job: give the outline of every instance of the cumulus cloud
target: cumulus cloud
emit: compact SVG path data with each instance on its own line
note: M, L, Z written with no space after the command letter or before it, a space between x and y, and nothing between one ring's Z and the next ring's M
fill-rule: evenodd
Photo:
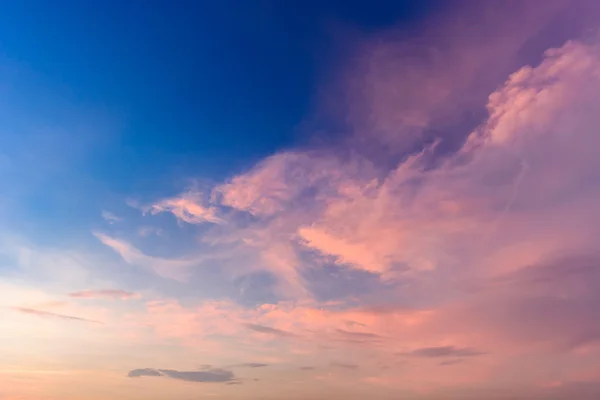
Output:
M235 381L235 377L232 371L221 369L210 369L199 371L182 371L167 369L158 369L144 368L142 369L136 369L129 372L127 377L166 377L177 380L181 380L189 382L210 383L229 383Z
M69 296L73 298L88 299L106 298L111 299L118 299L125 300L139 298L140 296L139 294L118 289L105 289L103 290L86 290L75 292L69 293Z

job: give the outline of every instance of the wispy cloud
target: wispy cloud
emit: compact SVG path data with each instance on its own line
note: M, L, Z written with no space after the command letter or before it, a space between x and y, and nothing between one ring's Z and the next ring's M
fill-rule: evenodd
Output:
M143 377L167 377L172 379L190 382L207 383L228 383L236 381L233 372L222 369L210 369L198 371L183 371L167 369L160 369L144 368L142 369L136 369L129 372L127 376L132 378Z
M101 213L102 218L110 224L114 224L114 223L122 221L122 219L123 218L119 217L113 213L105 210L104 209Z
M94 236L104 244L120 255L127 263L152 270L161 277L177 280L185 280L188 276L190 267L198 264L201 260L193 259L169 259L158 257L153 257L145 254L127 242L99 232L93 232Z
M416 349L412 351L405 353L398 353L402 355L406 355L418 357L432 358L447 357L473 357L482 355L487 354L472 348L460 348L453 346L440 346L438 347L427 347Z
M34 309L22 307L12 307L13 310L24 314L32 315L37 316L43 318L83 322L101 324L102 322L80 317L73 316L61 314L45 311Z
M458 364L464 362L464 359L456 359L454 360L449 360L443 361L438 364L441 366L448 366Z
M374 340L381 339L381 336L377 334L369 332L348 331L343 329L336 329L336 331L340 336L351 339L366 340Z
M86 290L75 292L69 293L69 297L83 299L96 299L100 298L117 299L125 300L132 299L136 299L140 297L140 294L117 289L105 289L103 290Z
M352 364L346 363L333 362L335 363L331 363L332 366L345 369L355 370L359 368L360 367L356 364Z
M257 324L244 324L245 327L256 332L275 335L275 336L286 337L292 337L297 336L290 332L284 330L271 327Z
M217 216L217 209L213 206L205 206L201 195L193 192L189 192L176 197L162 200L148 207L148 210L153 214L165 212L170 212L181 221L191 224L198 224L208 222L217 224L224 222L221 218Z
M263 363L249 362L251 363L245 363L233 365L232 367L238 367L257 368L261 368L269 366L269 364Z

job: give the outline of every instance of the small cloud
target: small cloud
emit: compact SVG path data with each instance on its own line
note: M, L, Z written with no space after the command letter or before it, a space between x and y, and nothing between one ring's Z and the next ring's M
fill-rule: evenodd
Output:
M217 216L217 208L203 204L203 200L201 194L190 192L177 197L165 199L148 207L147 211L154 215L159 213L168 212L172 213L178 220L191 224L199 224L207 222L218 224L225 222Z
M315 370L315 367L309 366L303 366L299 368L300 370L307 371Z
M266 367L269 365L265 363L254 363L250 362L252 363L248 363L238 364L233 367L242 367L255 368L259 368Z
M110 224L111 224L122 221L122 218L117 216L113 213L108 211L103 210L101 213L102 218L108 222Z
M351 369L353 370L358 369L359 366L355 364L339 363L331 363L332 366L347 369Z
M87 290L70 293L69 292L69 296L73 298L90 299L104 298L125 300L139 298L140 296L139 294L122 290L116 289L106 289L104 290Z
M101 324L102 322L84 318L66 315L60 314L39 310L29 308L19 307L12 307L13 310L22 313L26 314L33 315L44 318L59 319L65 320L76 321Z
M236 381L231 381L224 384L228 385L241 385L242 383L242 382L238 380Z
M336 332L340 335L347 338L352 339L379 339L383 338L379 335L374 333L367 332L363 332L349 331L341 329L336 329Z
M429 358L452 357L472 357L486 354L486 353L478 351L472 348L459 348L452 346L440 346L438 347L426 347L417 349L410 352L398 353L398 355L412 356L419 357Z
M130 207L136 209L142 209L140 201L138 199L128 198L125 201L126 204Z
M138 235L142 237L146 237L151 235L162 236L164 235L164 231L162 229L154 227L148 226L144 226L146 227L141 227L138 231Z
M136 369L129 372L127 376L130 377L154 376L163 376L159 371L152 369L148 368L145 368L141 369Z
M461 363L465 360L463 359L456 359L454 360L450 360L444 361L439 363L440 366L447 366L454 365L460 363Z
M272 334L277 336L286 337L291 337L296 336L295 334L282 330L262 325L254 324L244 324L245 327L251 330L262 333Z
M133 377L133 378L146 376L151 377L167 377L172 379L181 380L189 382L224 383L238 382L235 378L233 372L222 369L209 369L198 371L182 371L166 369L158 369L145 368L141 369L136 369L129 372L127 377Z
M362 327L366 327L366 324L354 321L349 320L344 322L347 327L351 329L354 328L358 326Z

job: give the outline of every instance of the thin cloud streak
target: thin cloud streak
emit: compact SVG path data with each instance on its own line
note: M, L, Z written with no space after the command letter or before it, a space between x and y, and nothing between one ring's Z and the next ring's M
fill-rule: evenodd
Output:
M136 299L140 298L140 294L117 289L105 289L101 290L86 290L75 292L69 293L68 296L73 298L86 299L101 299L105 298L112 299L122 299L120 300Z
M102 324L102 322L85 318L67 315L61 314L45 311L28 308L22 307L11 307L12 310L25 314L37 316L43 318L55 319L71 321L85 322L89 323Z
M144 368L130 371L127 376L131 378L148 377L167 377L175 380L179 380L188 382L207 383L227 383L236 382L233 372L223 369L208 369L200 371L183 371L168 369L160 369Z
M256 324L244 324L245 327L256 332L275 335L275 336L286 337L296 337L297 335L287 331L262 325Z

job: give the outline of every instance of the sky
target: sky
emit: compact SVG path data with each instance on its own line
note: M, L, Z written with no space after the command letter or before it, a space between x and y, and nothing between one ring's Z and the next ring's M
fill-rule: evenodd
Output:
M320 400L324 399L423 400L594 400L600 398L600 223L600 9L594 0L437 0L332 0L108 1L100 2L23 0L18 2L0 1L0 382L0 400Z

